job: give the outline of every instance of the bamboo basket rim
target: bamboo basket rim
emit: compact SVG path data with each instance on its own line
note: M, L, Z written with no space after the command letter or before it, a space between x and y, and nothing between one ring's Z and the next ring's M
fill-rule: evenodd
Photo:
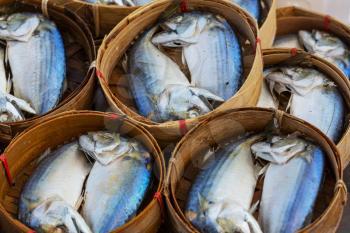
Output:
M343 72L334 64L328 61L327 60L316 55L311 54L301 49L296 49L298 50L292 52L293 48L289 49L290 48L271 48L269 49L264 49L263 52L263 61L265 56L275 55L282 54L280 55L285 55L290 54L292 58L293 57L292 53L296 52L296 54L302 54L308 57L307 60L310 60L315 67L319 68L318 65L314 65L314 61L320 62L329 67L332 71L336 73L339 79L346 85L348 94L350 94L350 82L349 80ZM350 125L349 123L345 129L345 126L342 135L340 139L336 144L336 145L340 145L344 143L347 139L347 138L350 134ZM350 95L346 96L343 94L345 90L340 90L346 106L347 106L348 111L346 115L350 117ZM342 164L344 170L349 162L349 158L350 159L348 155L344 155L343 157L342 155ZM328 78L333 81L334 81L333 78Z
M127 29L129 24L131 23L140 16L146 14L156 8L164 6L171 7L174 1L168 0L158 0L144 6L133 12L122 20L103 40L97 55L96 66L96 76L103 75L101 68L101 64L107 59L105 53L112 48L114 47L109 44L116 38L118 38L118 34L122 31ZM257 23L247 12L236 5L226 0L216 0L215 3L220 6L229 7L234 10L237 14L241 15L246 25L245 25L254 36L256 40L252 43L260 46L255 46L254 61L245 81L238 92L233 96L230 99L236 98L244 92L240 91L244 85L248 87L256 84L247 82L246 82L252 75L254 64L258 61L261 54L261 45L259 37L259 32ZM109 87L109 84L98 78L100 84L106 95L115 103L125 109L126 108L133 114L130 118L135 118L136 121L146 127L159 126L167 127L183 120L172 120L160 123L158 122L152 121L141 115L137 112L131 109L119 100L113 93ZM184 119L188 125L195 122L203 120L213 113L216 109L193 119ZM202 2L214 2L210 0L199 0ZM104 76L104 79L108 80L110 78ZM120 62L120 59L119 59L116 63ZM125 113L122 109L122 113L125 114Z
M85 35L85 40L90 48L89 51L84 49L90 62L92 63L96 57L95 44L92 34L90 30L84 21L78 15L73 12L69 11L62 12L59 8L53 5L49 5L48 12L48 18L50 18L50 13L55 15L55 17L63 18L65 22L69 21L71 24L75 24L76 27L80 29L79 35ZM87 70L84 78L77 88L74 89L68 96L61 100L55 107L55 108L46 113L42 115L37 115L33 117L20 121L4 123L0 123L0 127L10 127L28 123L30 124L38 120L51 116L55 114L57 110L64 106L76 96L83 90L85 85L89 82L89 80L94 78L95 68L92 67ZM37 11L43 14L43 10L41 5L36 3L29 2L25 0L7 0L3 5L9 5L18 3L23 5L32 7ZM51 19L54 23L56 21Z
M178 161L177 157L177 153L186 141L186 139L196 133L197 129L204 128L207 123L218 118L219 118L236 113L243 112L256 112L269 113L278 118L279 123L286 119L299 123L306 127L311 129L323 138L334 153L334 162L336 163L336 167L332 174L335 176L335 184L333 196L327 207L320 216L317 217L314 221L298 231L300 233L305 231L323 220L330 211L332 207L341 194L343 207L347 201L347 187L343 180L343 175L342 162L339 151L334 143L316 127L305 121L282 111L270 108L250 107L246 108L241 108L233 109L221 112L218 113L201 122L191 129L180 141L176 146L172 153L170 161L168 165L164 188L164 195L168 207L173 209L177 219L178 217L183 221L182 226L191 232L199 232L192 225L184 215L184 214L176 199L176 194L172 187L172 183L171 179L172 173L178 175L178 170L174 161ZM328 153L327 156L330 160L330 156ZM176 183L180 182L176 179Z
M345 34L349 34L350 36L350 26L347 26L347 25L336 18L334 16L311 10L302 7L294 6L285 6L287 7L282 7L277 9L277 22L280 20L287 18L288 19L294 18L298 19L302 19L306 22L308 22L307 20L311 18L320 22L323 23L326 30L334 33L334 27L338 30ZM278 36L279 32L277 28L276 36ZM350 41L350 38L347 39Z
M134 121L122 115L116 113L91 111L87 110L73 110L71 111L63 112L49 118L43 122L39 124L34 125L26 129L13 139L2 154L6 155L9 150L16 146L16 144L21 142L23 137L24 137L29 133L35 132L38 127L43 127L48 124L60 119L68 118L72 116L82 116L80 115L89 116L104 117L106 118L118 116L123 122L127 122L129 126L143 133L143 136L152 142L152 147L153 145L155 150L152 154L153 158L159 161L158 167L159 171L159 179L157 187L157 193L163 193L166 167L163 154L158 144L153 136L145 129ZM124 230L138 222L138 221L144 217L150 209L154 208L155 205L159 205L158 201L154 197L136 216L131 219L125 224L118 228L113 230L112 232L116 231L119 232ZM29 232L31 229L17 219L12 217L10 213L5 209L2 203L0 203L0 212L2 212L8 221L26 231ZM13 167L9 167L10 171L14 169L15 165L11 166ZM160 211L164 211L160 205Z

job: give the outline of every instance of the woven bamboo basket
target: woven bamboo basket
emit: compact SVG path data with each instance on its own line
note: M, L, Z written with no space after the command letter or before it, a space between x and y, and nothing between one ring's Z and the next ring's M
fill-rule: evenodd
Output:
M63 9L67 9L72 11L76 13L80 16L87 22L91 29L95 34L95 38L100 38L107 34L121 21L127 16L141 7L127 7L114 5L98 4L93 4L80 0L49 0L47 4L52 4L56 6L59 6ZM262 47L265 48L271 47L273 42L276 29L276 0L261 0L262 11L263 17L262 22L260 26L261 31ZM183 2L185 5L187 0L175 0L173 1ZM33 1L39 2L42 0L30 0Z
M348 111L349 111L350 107L350 84L347 78L340 69L339 70L336 66L325 60L316 56L310 55L305 52L301 50L287 49L268 49L263 51L263 55L264 61L265 66L276 65L281 63L297 65L297 64L309 66L311 65L323 73L335 83L341 92ZM343 136L339 142L338 141L337 147L341 155L342 164L344 169L349 163L350 159L350 128L348 124L344 126L344 131Z
M26 181L37 165L36 161L47 148L53 149L58 146L68 142L89 131L106 130L111 130L127 136L134 138L143 143L146 148L150 151L154 159L153 178L152 184L141 208L136 217L123 226L112 232L118 233L137 232L156 233L161 223L162 211L162 203L161 196L156 199L153 195L162 193L165 168L163 157L161 152L154 138L143 128L135 124L131 121L119 115L115 114L86 111L72 111L57 115L40 124L38 124L26 130L10 143L3 155L6 159L11 177L10 181L4 172L0 172L0 228L1 232L12 233L27 233L31 230L23 224L17 219L18 205L18 199L22 188ZM14 185L9 185L9 183L14 183Z
M260 26L260 30L261 42L262 48L264 49L272 47L275 37L277 29L276 15L277 1L278 0L267 0L269 1L265 1L266 7L269 10L264 21L263 22Z
M95 58L94 42L91 33L85 23L75 14L67 12L68 13L61 13L52 7L48 7L46 14L47 13L51 20L53 20L59 28L62 34L64 40L65 46L67 65L67 81L68 87L56 108L44 115L35 117L22 121L11 123L0 124L0 139L3 141L9 141L17 134L33 124L43 121L48 117L64 111L78 109L84 109L88 107L91 101L93 93L94 83L93 69L89 70L89 66ZM11 13L20 11L41 12L41 4L35 4L28 1L17 0L0 0L0 13Z
M335 35L343 40L346 44L350 45L350 29L348 26L336 19L331 16L318 13L298 7L293 6L291 7L278 8L277 13L277 31L276 37L283 35L296 33L300 30L310 30L315 29L320 30L327 31Z
M262 66L260 45L255 46L259 40L256 40L258 34L255 21L242 10L229 2L224 0L210 1L212 0L188 0L188 4L189 10L199 10L212 12L220 15L227 19L230 24L236 29L246 43L243 48L244 54L243 58L245 82L235 96L210 113L194 119L189 119L182 121L171 121L163 123L156 123L138 114L134 104L133 98L129 93L127 78L122 70L121 65L122 56L127 50L135 38L147 28L156 23L159 18L163 16L165 12L172 10L177 11L179 6L172 1L168 0L160 0L141 8L130 15L120 22L104 40L99 50L96 66L98 71L97 73L102 87L109 103L114 111L124 113L137 121L145 127L161 142L175 141L185 133L199 121L207 118L213 113L237 107L254 105L257 101L262 81ZM184 70L184 74L189 72Z
M255 108L244 108L227 111L219 114L204 121L191 130L178 144L173 153L166 178L165 193L166 200L169 217L175 232L183 233L190 232L198 232L190 223L186 218L183 211L192 182L200 170L200 165L203 161L203 153L214 147L246 132L262 132L275 116L279 122L281 133L292 133L297 131L311 139L317 144L321 146L328 156L327 164L325 172L325 181L322 187L316 204L312 223L298 232L332 233L336 231L338 225L347 199L347 192L346 187L343 181L343 174L339 152L337 150L334 144L321 132L310 124L282 112L269 109ZM261 194L261 186L258 185L256 191L257 200Z

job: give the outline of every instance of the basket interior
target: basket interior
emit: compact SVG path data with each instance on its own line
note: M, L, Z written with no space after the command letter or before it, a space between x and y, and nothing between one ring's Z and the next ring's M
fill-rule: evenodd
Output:
M132 45L137 38L147 29L156 24L164 21L164 15L174 10L174 5L167 6L164 4L159 6L155 6L149 14L138 14L133 20L128 22L130 30L122 29L115 40L112 32L109 36L108 49L103 56L110 60L111 64L107 65L107 70L104 70L104 75L108 77L108 85L117 102L120 103L120 108L129 115L142 122L152 124L152 121L138 114L133 95L129 91L128 75L123 68L123 63L125 59L124 55ZM219 4L215 4L214 2L208 3L208 1L192 1L188 3L191 10L210 12L220 15L228 21L239 37L242 49L243 73L242 80L244 81L248 76L252 68L255 56L255 42L254 29L251 29L249 24L241 18L237 12L235 14L229 7ZM181 56L182 49L162 49L172 60L176 62L190 81L190 73L186 65L183 64ZM122 27L123 23L119 23L119 27Z
M1 173L0 184L0 190L2 190L0 197L0 201L7 212L13 219L17 219L19 199L23 186L38 165L38 160L41 154L45 152L45 147L52 150L75 139L80 135L90 131L107 130L114 132L118 132L123 135L136 139L142 143L150 152L154 159L152 174L152 181L146 196L138 212L139 214L154 198L154 193L158 191L163 178L163 164L159 150L152 140L144 133L143 129L134 126L130 122L112 119L106 114L99 114L94 116L82 115L75 116L75 120L69 119L64 119L54 120L47 125L37 127L36 135L42 133L44 129L63 122L68 126L70 130L58 130L56 135L50 135L55 131L50 131L45 137L49 138L53 136L53 139L40 143L42 144L33 149L29 149L18 154L16 142L10 145L6 152L8 161L15 184L11 186L7 183L5 176ZM23 135L22 141L29 140L27 145L38 145L43 138L39 136L39 140L35 139L31 142L29 138L34 137L29 135ZM15 220L18 224L24 226L17 220ZM12 147L15 151L11 152ZM74 122L75 121L80 121L80 123Z
M210 122L207 122L195 131L184 141L180 145L174 156L178 162L176 167L171 170L171 190L174 200L172 200L176 209L180 210L182 218L190 225L190 222L184 217L184 211L191 186L199 172L205 167L204 158L208 151L212 151L216 148L234 139L238 136L248 132L262 132L269 123L273 117L273 112L265 112L247 111L246 113L240 114L240 113L221 116ZM334 195L334 189L336 181L339 177L335 158L331 148L327 144L325 139L319 136L313 138L312 135L316 133L299 123L297 124L289 119L282 121L282 133L293 133L297 129L301 133L322 147L327 154L327 160L324 179L322 186L317 199L312 218L313 222L322 215L329 205ZM262 192L263 179L259 179L255 192L253 203L260 199ZM256 217L258 216L259 210L256 211ZM215 155L210 155L209 159Z
M87 35L84 26L72 16L67 16L61 13L49 9L49 16L52 21L56 23L62 36L64 44L66 59L66 79L67 87L60 100L60 101L56 107L56 109L71 99L83 86L88 81L90 74L88 73L89 67L94 58L95 54L91 35ZM5 1L0 7L0 15L21 12L34 12L41 13L40 4L37 6L26 4L15 1ZM13 3L7 3L9 2L15 2ZM27 116L33 118L32 116Z

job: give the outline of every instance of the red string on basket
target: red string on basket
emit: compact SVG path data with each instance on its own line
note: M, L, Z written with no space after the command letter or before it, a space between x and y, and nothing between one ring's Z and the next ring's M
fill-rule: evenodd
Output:
M107 81L104 76L102 72L96 69L96 73L97 77L103 81L103 82L107 83Z
M12 177L9 169L7 160L5 156L5 154L1 154L0 156L0 160L2 163L5 170L5 173L9 184L12 185L13 183Z
M255 49L258 48L259 45L261 50L261 40L258 36L256 39Z
M165 212L164 205L161 192L156 192L154 195L154 199L156 199L160 207L161 211L162 218L162 222L163 222L165 217L164 214L165 216L164 210Z
M181 12L187 12L189 10L188 7L188 0L181 0L180 3L180 8Z
M297 48L292 48L290 51L290 52L292 56L296 56L297 54Z
M330 15L325 15L323 25L325 31L328 31L330 26L331 20L331 19Z
M110 119L115 120L119 118L119 115L114 113L110 113L109 116Z
M186 120L179 120L179 128L181 135L185 135L188 131L188 129L187 125Z

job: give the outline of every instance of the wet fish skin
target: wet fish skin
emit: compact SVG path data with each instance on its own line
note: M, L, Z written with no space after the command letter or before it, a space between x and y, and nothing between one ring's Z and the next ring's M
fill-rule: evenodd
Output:
M196 178L191 188L185 212L186 216L199 231L204 233L229 232L250 232L254 233L261 232L259 225L249 211L253 197L258 175L258 172L253 163L249 146L261 136L253 136L249 139L244 138L221 149L216 154L215 159L210 162L205 170L201 171Z
M85 179L90 171L91 166L82 152L78 150L78 144L74 142L63 146L50 154L42 160L34 172L26 183L22 191L19 202L19 218L23 223L27 224L31 227L40 227L36 229L39 232L45 232L45 229L40 229L41 225L32 226L28 224L40 222L49 222L50 215L41 215L38 213L45 213L40 207L47 205L55 207L52 211L66 209L70 210L71 215L64 216L60 216L61 212L56 213L58 219L79 219L80 217L78 212L74 210L81 196ZM90 229L84 224L78 227L82 229ZM74 232L75 228L71 230Z
M137 150L133 149L132 151L116 159L112 162L105 166L97 162L94 164L86 184L86 189L85 202L82 209L82 215L91 228L94 233L106 233L123 225L133 217L137 212L150 184L151 176L152 161L149 153L144 149Z
M314 205L322 182L325 163L325 154L320 147L310 144L302 156L297 155L288 161L284 161L283 150L280 154L282 163L271 163L266 171L260 208L260 220L263 231L267 233L292 233L296 232L308 224L309 218L312 214ZM271 146L271 142L261 142L267 147ZM252 148L253 153L257 152L252 146ZM282 137L276 140L284 140Z
M144 33L128 52L128 65L127 72L129 75L129 85L140 114L156 122L162 122L170 120L175 120L192 118L210 112L211 108L204 99L211 99L222 103L223 99L206 90L191 86L188 80L176 63L154 46L151 40L158 27L154 27Z
M224 20L212 14L200 12L192 12L176 16L165 22L164 27L169 28L165 32L161 32L154 37L152 41L156 44L168 47L183 47L183 53L184 59L191 73L191 85L205 89L226 100L232 97L238 91L242 81L242 75L243 71L241 47L237 36L229 24Z
M247 10L250 15L254 17L257 21L258 22L260 22L261 18L261 9L260 0L232 0L232 1L240 6L246 10Z
M344 99L336 87L334 83L329 80L325 75L316 70L311 68L291 67L278 67L265 76L265 80L269 83L271 92L275 92L280 93L286 91L291 93L291 97L289 105L290 108L289 113L311 123L317 127L335 142L339 141L342 135L345 116L346 112Z
M37 14L31 14L27 13L19 16L26 18L32 18L39 19L40 23L30 36L27 41L21 41L19 37L8 38L6 34L0 34L0 39L7 39L7 46L9 62L13 76L14 95L17 97L27 101L32 105L38 114L44 114L53 109L57 104L62 94L64 83L66 69L65 64L65 53L62 38L55 24L42 16ZM11 20L15 20L19 17L9 16L7 23L11 23ZM11 28L6 29L11 32Z
M309 31L301 30L298 34L300 40L307 51L313 54L315 54L335 64L350 78L350 52L349 48L342 40L335 36L327 32L316 30Z

